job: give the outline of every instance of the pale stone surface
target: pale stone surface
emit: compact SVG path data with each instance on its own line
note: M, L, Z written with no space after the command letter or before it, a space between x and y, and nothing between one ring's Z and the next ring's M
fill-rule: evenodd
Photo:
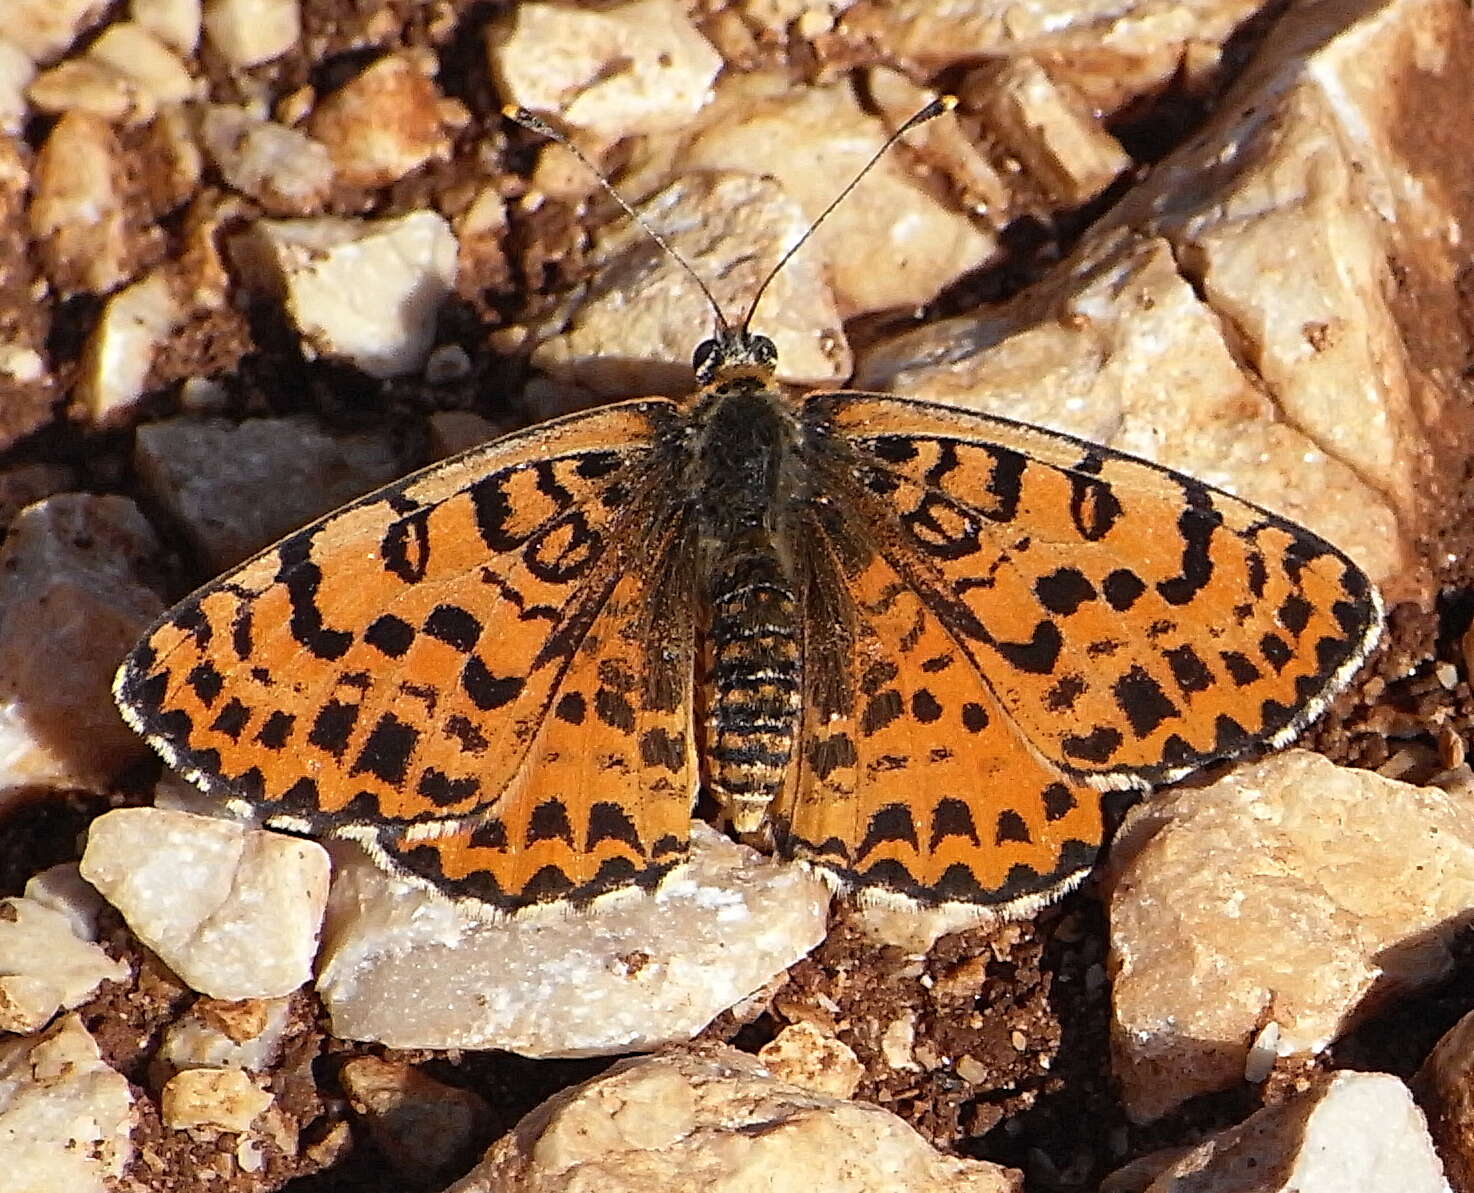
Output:
M760 173L774 177L810 220L816 218L882 145L888 132L884 123L862 109L848 85L796 88L774 75L755 74L725 77L698 130L683 144L656 146L653 153L669 153L681 172L705 169ZM922 188L902 152L886 154L802 250L826 265L842 316L927 302L945 285L993 257L998 245L994 236Z
M290 1020L290 999L276 998L223 1003L200 999L182 1016L169 1024L159 1047L158 1058L178 1070L190 1068L235 1068L254 1071L264 1070L274 1062L280 1052L285 1030Z
M403 468L383 438L367 436L332 438L309 418L252 419L238 424L221 420L175 419L147 424L137 430L133 464L146 493L181 526L207 572L221 571L297 527L402 474Z
M973 135L962 126L955 112L950 112L918 126L906 135L904 144L921 159L942 169L954 184L964 205L970 210L987 217L995 227L1006 222L1010 188L993 165L978 149ZM903 73L889 67L874 67L867 74L867 88L872 101L879 108L889 131L894 131L938 97L938 92L919 86Z
M328 148L303 131L254 116L248 109L229 105L211 105L205 108L201 121L201 141L226 183L242 194L258 201L266 210L276 215L308 215L320 210L331 189L335 173Z
M651 895L632 890L583 914L560 910L491 923L477 917L473 907L457 905L388 876L354 846L334 845L335 874L317 984L338 1036L404 1047L502 1048L532 1056L590 1056L654 1049L662 1043L689 1039L714 1017L806 954L824 937L828 894L822 882L796 867L771 862L698 822L693 825L692 860Z
M73 1009L91 996L103 981L126 981L130 971L126 963L112 960L99 946L78 936L67 916L28 897L0 900L0 1031L31 1033L43 1027L60 1010Z
M1054 201L1065 206L1079 206L1099 194L1134 164L1119 142L1102 127L1098 118L1081 96L1055 82L1035 60L1015 58L970 73L964 100L982 116L985 126L996 135Z
M444 1171L466 1156L489 1112L486 1102L474 1092L449 1086L432 1078L408 1064L388 1062L364 1055L349 1061L339 1072L339 1081L354 1110L383 1155L398 1171L419 1176Z
M98 938L97 919L105 904L94 888L82 878L76 863L64 863L53 866L34 875L26 882L23 892L25 898L65 917L73 935L83 941L95 942Z
M406 55L392 54L379 59L318 104L309 121L309 131L328 150L339 180L349 185L371 187L393 183L434 158L448 155L450 143L442 131L438 90L421 68Z
M80 34L103 16L108 6L107 0L7 0L0 8L0 38L16 45L34 61L40 63L50 62L68 49Z
M119 497L67 493L47 498L21 511L0 551L0 790L28 785L98 787L109 781L120 768L148 752L120 719L110 695L111 676L122 656L163 607L159 597L136 578L138 565L159 548L151 529L132 501Z
M148 29L164 42L184 54L192 54L196 48L202 27L202 11L201 0L130 0L130 15L138 24Z
M1390 997L1434 983L1451 972L1450 941L1474 915L1474 793L1415 787L1368 772L1342 769L1314 754L1293 750L1235 770L1206 787L1151 795L1129 815L1113 844L1107 873L1111 934L1109 965L1113 979L1113 1060L1129 1114L1139 1122L1155 1118L1196 1094L1230 1086L1243 1079L1251 1043L1267 1021L1278 1024L1278 1055L1315 1053Z
M798 1022L787 1026L759 1050L758 1059L774 1078L836 1099L852 1098L864 1075L864 1067L847 1044L809 1022Z
M127 1079L103 1062L98 1047L77 1016L68 1015L41 1037L0 1041L0 1173L4 1173L7 1193L109 1193L115 1189L134 1152L130 1136L137 1117Z
M1145 1186L1144 1193L1385 1193L1451 1193L1420 1112L1402 1082L1386 1073L1338 1072L1317 1087L1283 1105L1262 1109L1240 1123L1185 1151Z
M111 123L133 123L149 119L157 110L134 79L110 64L88 56L67 59L37 75L26 89L26 97L42 113L83 113Z
M161 1118L165 1126L172 1129L205 1128L231 1132L245 1132L274 1100L270 1093L256 1086L248 1075L239 1069L192 1068L181 1071L167 1081L161 1091L160 1108Z
M227 61L238 68L250 67L273 59L289 50L298 40L301 20L299 0L206 0L203 15L203 24L206 36Z
M110 295L90 333L83 352L82 369L75 396L95 426L116 425L126 420L143 395L155 355L184 324L187 312L163 270L154 270L138 281Z
M21 133L29 110L26 89L35 75L34 63L15 43L0 38L0 132L14 137Z
M711 84L723 64L715 49L697 31L681 5L671 0L631 0L600 8L536 2L518 4L510 23L488 29L488 54L494 80L503 99L538 112L555 114L570 126L605 140L684 127L710 98Z
M143 99L138 115L139 119L150 119L162 107L195 99L202 93L203 85L180 58L178 52L146 27L135 22L121 22L111 26L89 46L87 53L89 59L112 68L129 80Z
M849 39L873 40L899 60L916 63L929 72L960 61L1028 56L1049 62L1052 74L1084 91L1097 111L1114 111L1131 98L1167 85L1183 68L1189 49L1222 45L1259 7L1250 0L1211 0L1189 3L1171 0L1032 0L1026 5L987 0L861 0L840 17L839 25Z
M1408 0L1371 9L1357 19L1315 4L1291 9L1213 120L1096 226L1069 261L1020 299L880 345L860 364L859 382L1043 422L1156 458L1230 488L1312 526L1350 551L1392 599L1423 599L1431 580L1413 564L1399 521L1420 525L1441 496L1429 490L1425 412L1447 401L1458 351L1431 334L1404 337L1405 327L1439 328L1464 255L1455 231L1469 216L1457 204L1461 189L1426 150L1417 158L1395 105L1388 105L1385 79L1418 76L1456 100L1464 74L1446 55L1467 55L1467 11L1450 0Z
M531 362L556 380L605 397L660 393L676 396L692 391L692 349L714 328L711 308L694 279L641 229L626 221L601 235L592 253L594 275L564 331L540 344ZM782 255L807 230L808 218L772 179L721 172L683 176L637 209L709 285L732 325L739 323L758 286ZM759 308L756 326L776 344L781 378L815 385L834 384L849 376L852 360L832 295L816 257L800 255L778 275Z
M634 1193L655 1189L802 1189L809 1193L894 1193L904 1189L933 1193L1022 1193L1022 1175L986 1162L941 1155L902 1120L876 1107L834 1099L773 1079L754 1058L731 1049L709 1049L695 1055L676 1053L621 1062L599 1077L546 1101L492 1148L480 1165L445 1193L567 1193L596 1188L606 1193Z
M458 246L448 223L434 211L422 210L383 220L359 221L342 219L260 220L231 240L231 253L250 285L265 292L284 294L287 313L301 335L304 353L343 358L376 378L399 376L420 370L432 345L438 308L454 288Z
M328 885L328 856L319 844L216 819L151 807L113 810L92 822L80 871L125 918L133 932L193 989L220 999L272 998L288 994L310 978Z
M125 223L122 192L125 172L120 143L105 120L84 112L69 112L56 122L37 156L33 174L33 192L29 212L31 228L39 243L48 277L63 292L81 290L105 294L126 279L138 251Z
M1459 1190L1474 1188L1474 1013L1468 1013L1444 1034L1424 1061L1412 1083L1418 1101L1428 1116L1430 1128L1452 1184Z

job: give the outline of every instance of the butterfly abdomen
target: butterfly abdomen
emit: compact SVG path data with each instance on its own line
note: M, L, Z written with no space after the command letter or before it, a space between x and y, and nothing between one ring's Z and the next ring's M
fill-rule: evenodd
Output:
M754 832L761 826L767 809L782 787L792 757L798 726L801 690L798 600L772 546L756 533L750 542L737 544L717 559L710 578L711 695L708 706L709 788L738 832Z

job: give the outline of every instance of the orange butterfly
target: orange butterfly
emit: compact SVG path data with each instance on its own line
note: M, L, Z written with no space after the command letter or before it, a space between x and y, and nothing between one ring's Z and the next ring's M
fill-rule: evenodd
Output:
M1289 741L1320 713L1364 661L1381 629L1381 604L1363 572L1322 538L1261 508L1158 465L1037 427L898 396L844 391L791 395L776 384L773 343L718 317L718 333L695 352L699 388L687 402L642 398L564 417L441 461L317 521L196 592L161 618L120 668L114 692L125 716L169 762L213 795L286 831L359 840L383 866L418 883L503 913L551 903L582 905L611 890L654 886L683 861L698 787L702 784L736 832L867 897L1021 913L1073 887L1092 866L1103 838L1100 792L1167 783L1210 761Z

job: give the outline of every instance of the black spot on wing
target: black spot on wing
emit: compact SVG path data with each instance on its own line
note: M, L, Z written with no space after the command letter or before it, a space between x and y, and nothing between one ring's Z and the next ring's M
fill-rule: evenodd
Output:
M415 727L386 712L375 723L350 770L350 775L369 774L391 787L397 787L403 783L411 757L419 739L419 732Z
M1141 666L1133 666L1113 683L1112 692L1117 705L1125 716L1138 740L1149 736L1165 722L1180 716L1180 712L1167 696L1156 679Z
M364 632L364 641L385 656L391 658L400 658L408 651L415 637L415 630L411 625L393 614L384 614L375 619Z

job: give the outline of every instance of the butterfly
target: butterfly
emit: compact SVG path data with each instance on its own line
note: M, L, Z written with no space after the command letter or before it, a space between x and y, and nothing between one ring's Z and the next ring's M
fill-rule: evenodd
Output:
M235 810L286 832L357 840L386 870L496 915L585 905L630 888L652 889L682 864L700 790L735 833L873 902L975 908L979 917L1021 915L1072 888L1090 871L1103 841L1102 793L1167 784L1212 761L1286 743L1314 720L1363 663L1379 636L1382 606L1366 575L1336 547L1287 519L1165 467L1039 427L892 394L840 390L793 393L777 382L774 344L747 325L725 323L694 354L697 387L688 399L637 398L556 419L440 461L308 525L186 598L150 628L119 669L114 694L125 717L169 763Z

